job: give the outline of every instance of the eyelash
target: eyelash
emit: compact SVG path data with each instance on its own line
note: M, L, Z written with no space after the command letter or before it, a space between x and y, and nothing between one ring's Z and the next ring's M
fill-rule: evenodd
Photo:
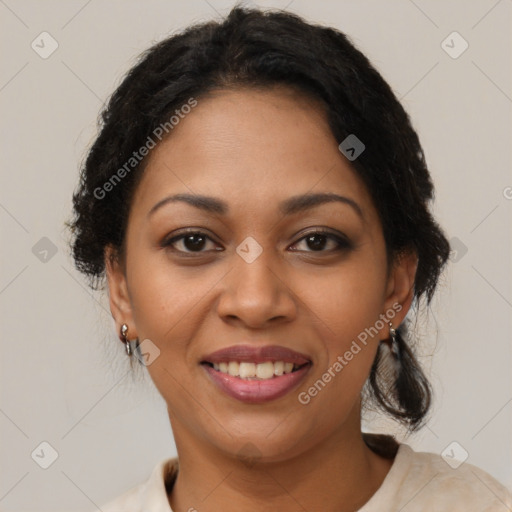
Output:
M353 248L353 244L347 239L341 236L337 235L326 229L319 228L305 234L291 246L294 246L311 236L318 235L324 236L328 239L333 240L337 244L336 248L329 250L321 250L317 251L311 250L306 251L294 250L294 252L319 253L326 253L339 252L345 250L349 250ZM206 253L211 251L183 251L171 247L177 242L184 239L189 236L198 235L203 237L215 243L215 241L204 232L197 230L188 230L169 239L165 239L161 244L161 247L182 255L198 255ZM215 249L216 252L220 249Z

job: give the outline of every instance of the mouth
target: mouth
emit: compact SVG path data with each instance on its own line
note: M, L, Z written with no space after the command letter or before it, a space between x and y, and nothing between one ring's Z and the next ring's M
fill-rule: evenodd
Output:
M243 402L256 404L278 399L290 392L299 385L306 376L313 363L306 355L278 346L269 346L256 348L249 345L240 345L217 351L205 357L200 363L212 383L221 391L231 397Z

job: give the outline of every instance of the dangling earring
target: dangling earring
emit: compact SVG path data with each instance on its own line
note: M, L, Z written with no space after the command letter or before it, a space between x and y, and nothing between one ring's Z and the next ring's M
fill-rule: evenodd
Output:
M390 348L391 352L397 361L400 361L399 344L397 338L397 334L395 328L394 330L393 325L391 322L387 322L389 323L389 330L391 343L391 347Z
M121 341L125 344L126 352L128 356L131 356L133 352L131 346L130 342L127 338L128 326L127 324L122 324L120 331L120 337Z

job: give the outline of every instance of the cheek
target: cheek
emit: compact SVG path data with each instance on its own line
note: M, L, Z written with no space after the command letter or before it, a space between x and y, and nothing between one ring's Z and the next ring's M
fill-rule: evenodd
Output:
M219 272L200 273L200 269L187 268L179 269L166 257L164 251L138 250L134 249L131 260L128 266L128 276L133 314L140 336L154 338L158 343L169 345L168 341L176 337L180 338L179 333L194 326L203 299L218 281L221 276Z
M384 294L386 283L386 274L385 261L376 257L369 251L362 251L352 257L346 265L342 265L333 272L320 276L313 280L309 279L302 284L301 291L307 305L318 317L323 325L326 335L323 339L329 340L329 345L343 350L345 344L365 329L375 324L384 305Z
M339 409L341 401L352 402L358 395L369 373L380 340L377 332L382 326L378 316L383 313L386 272L385 261L375 257L373 252L368 251L355 258L348 264L331 275L320 278L314 283L310 282L304 284L302 290L303 296L308 298L304 301L319 322L315 321L318 340L324 345L315 374L315 382L320 378L331 391L326 393L322 392L323 399ZM321 383L317 387L323 389Z
M307 406L318 429L327 431L344 422L358 404L362 389L369 374L380 340L370 328L375 325L380 311L378 302L371 295L360 292L357 296L352 293L337 291L329 302L325 296L321 315L322 321L318 323L316 335L323 345L322 349L318 351L319 357L314 373L308 381L299 391L298 399L301 404Z

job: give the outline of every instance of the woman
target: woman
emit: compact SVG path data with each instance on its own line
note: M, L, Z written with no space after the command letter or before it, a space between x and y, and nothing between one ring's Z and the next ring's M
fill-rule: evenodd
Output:
M373 404L414 431L424 423L431 400L430 386L412 352L405 318L412 305L430 302L449 252L449 243L428 211L434 190L417 135L390 88L362 54L339 31L306 23L294 14L234 9L225 20L192 27L150 48L116 90L103 114L101 131L90 151L74 198L73 251L76 264L96 289L106 276L112 314L128 357L144 365L166 403L179 457L160 462L148 480L101 508L105 511L229 511L233 510L334 511L497 511L512 507L511 494L489 474L466 463L453 470L438 454L418 453L389 436L361 433L361 410Z

